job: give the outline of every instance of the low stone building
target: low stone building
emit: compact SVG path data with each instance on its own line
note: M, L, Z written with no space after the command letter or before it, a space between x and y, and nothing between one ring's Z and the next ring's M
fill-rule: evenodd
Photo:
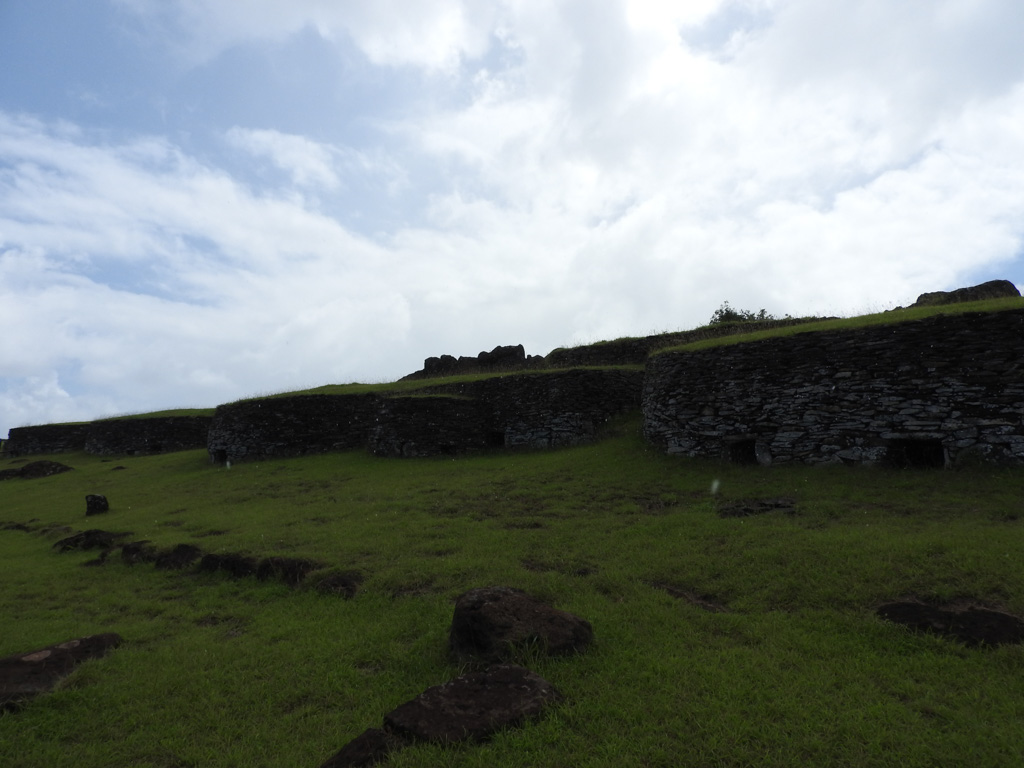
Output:
M847 330L812 332L691 351L677 351L654 355L648 362L643 399L645 437L671 454L716 457L764 465L791 462L948 466L973 459L1006 464L1024 464L1024 309L940 316L917 321Z

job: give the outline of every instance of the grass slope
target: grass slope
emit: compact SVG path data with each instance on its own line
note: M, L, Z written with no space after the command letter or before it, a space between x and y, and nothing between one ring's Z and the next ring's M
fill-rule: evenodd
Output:
M0 718L0 765L30 768L54 765L180 767L317 766L346 742L423 689L460 674L444 654L453 597L468 589L494 583L519 587L592 621L597 645L577 658L523 660L562 690L568 700L534 725L500 734L486 745L413 747L392 758L392 766L1010 766L1024 764L1024 648L971 649L884 623L872 614L879 602L910 595L946 600L968 598L1024 615L1022 473L988 468L951 472L891 472L853 468L743 467L665 457L643 443L636 418L619 422L602 443L554 452L505 453L450 460L383 460L355 452L215 468L200 451L110 461L83 454L54 456L76 471L33 481L9 480L0 484L2 521L126 530L162 545L193 542L207 551L302 556L367 575L360 592L350 601L271 583L126 565L113 558L100 567L84 567L95 553L54 554L55 534L0 530L0 657L102 630L120 632L128 642L106 658L80 666L54 693ZM780 496L796 500L796 513L725 519L715 512L728 500ZM112 511L85 521L84 494L106 493ZM725 608L718 612L670 595L666 586Z

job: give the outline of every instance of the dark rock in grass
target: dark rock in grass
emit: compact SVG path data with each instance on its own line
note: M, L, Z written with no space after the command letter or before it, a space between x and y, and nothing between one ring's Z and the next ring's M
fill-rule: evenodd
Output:
M0 524L0 530L16 530L26 532L30 532L35 529L24 523L7 522Z
M552 655L567 654L582 651L593 641L593 631L589 622L570 613L553 608L520 590L508 587L495 586L475 589L461 595L456 602L449 637L451 655L458 661L479 661L490 662L511 660L520 650L534 648Z
M962 610L945 609L913 601L886 604L877 609L876 614L883 619L904 625L913 630L932 633L958 641L970 647L985 645L994 646L1005 644L1018 644L1024 642L1024 621L1017 617L997 611L973 607Z
M8 479L16 477L24 479L35 479L47 477L57 474L72 470L73 468L56 462L43 460L28 463L18 469L3 470L0 474L0 480Z
M426 742L449 744L470 740L482 741L500 730L518 726L539 716L547 707L562 701L562 695L547 681L525 668L512 665L497 665L475 673L468 674L441 685L430 688L385 716L383 729L373 728L364 731L323 764L320 768L349 768L355 766L368 766L384 760L392 753L411 743Z
M147 540L142 540L123 544L121 550L121 556L123 562L130 565L155 562L158 556L158 549Z
M180 544L173 548L159 553L155 560L155 567L159 569L176 570L184 569L201 557L202 551L194 545Z
M354 597L363 580L363 574L358 571L336 572L325 576L316 581L314 589L319 592L326 594L340 595L346 599Z
M466 675L427 690L414 699L399 706L385 717L385 729L411 740L444 743L484 739L501 729L516 726L539 715L547 707L562 700L561 694L547 681L523 667L512 665L497 665L480 672Z
M68 675L81 662L102 656L108 651L120 645L123 639L113 632L68 641L26 654L21 654L0 659L0 711L16 709L26 700L51 690L57 682Z
M61 553L76 550L86 550L97 549L110 550L114 548L118 540L130 535L130 533L116 533L95 529L91 529L73 534L56 542L52 547Z
M86 504L86 516L90 516L103 513L109 511L109 503L107 499L104 495L94 494L90 494L85 496Z
M308 573L323 567L321 563L299 558L277 557L269 557L260 561L257 568L257 576L260 580L277 579L290 585L295 586L302 582Z
M224 571L236 578L251 576L257 574L258 563L255 558L236 553L217 554L211 553L203 556L198 567L200 571L209 572Z
M405 746L405 742L393 734L378 728L369 728L347 744L338 752L322 764L320 768L360 768L373 765L386 759L390 753Z
M774 499L748 500L740 500L722 505L718 510L718 515L724 518L754 516L775 511L780 511L787 514L795 514L795 500L788 498L778 498Z

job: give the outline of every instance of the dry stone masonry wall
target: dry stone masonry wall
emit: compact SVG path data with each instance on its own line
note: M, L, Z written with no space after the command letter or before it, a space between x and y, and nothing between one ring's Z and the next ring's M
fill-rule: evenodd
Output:
M78 451L99 455L142 455L200 448L206 446L208 429L211 421L210 416L181 416L173 417L104 420L89 423L11 428L6 452L11 455L49 454Z
M948 466L973 459L1016 465L1024 463L1024 309L998 312L938 316L919 321L844 331L816 332L688 352L663 353L649 359L643 397L645 437L671 454L716 457L765 464L793 462Z
M404 396L360 395L313 395L273 398L221 406L216 410L209 433L208 451L214 463L367 448L379 456L410 457L464 454L492 448L560 447L592 440L601 426L614 415L639 408L643 377L642 369L584 369L549 373L521 373L457 384L431 386Z

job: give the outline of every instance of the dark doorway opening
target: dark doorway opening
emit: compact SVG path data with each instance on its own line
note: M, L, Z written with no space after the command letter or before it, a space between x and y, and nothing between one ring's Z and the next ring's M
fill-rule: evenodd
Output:
M212 463L220 465L225 465L227 462L227 453L226 449L217 449L212 452Z
M945 453L941 440L937 439L896 439L889 442L883 463L886 467L897 469L943 469L946 465Z
M728 447L728 452L729 460L733 463L747 465L754 465L759 464L756 449L756 441L753 439L744 439L731 442Z

